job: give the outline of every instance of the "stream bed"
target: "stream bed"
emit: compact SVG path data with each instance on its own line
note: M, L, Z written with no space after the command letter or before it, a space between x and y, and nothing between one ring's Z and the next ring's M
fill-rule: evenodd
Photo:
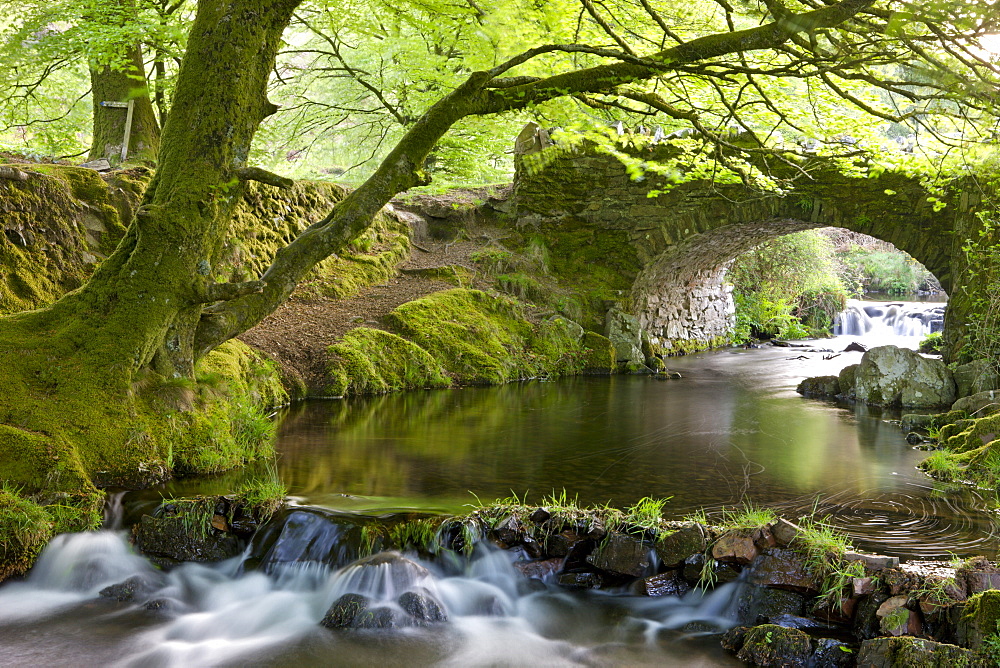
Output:
M996 495L964 487L939 487L914 467L927 453L908 447L891 411L805 399L793 390L802 377L835 374L862 354L841 352L851 340L915 346L920 337L881 331L879 342L845 335L795 348L729 349L668 360L681 379L663 380L638 376L588 377L297 404L281 415L276 473L287 483L294 503L344 518L469 512L469 506L515 495L534 503L564 490L582 504L630 505L644 496L670 496L664 514L677 519L699 508L714 511L746 501L773 507L790 519L815 511L850 535L857 548L911 560L998 553ZM344 564L295 559L266 573L246 570L243 557L215 565L186 564L165 574L131 552L123 530L57 537L27 579L0 587L0 665L5 666L415 666L470 666L737 665L705 631L734 624L739 584L724 585L708 595L636 597L617 592L572 592L549 585L528 586L510 563L519 555L479 547L471 560L444 559L424 564L430 573L425 583L447 607L448 624L386 631L332 632L317 626L332 601L346 590ZM168 495L226 493L242 476L267 474L253 469L210 480L173 482L161 489L126 495L119 520ZM135 576L147 584L146 606L97 596L102 588ZM299 536L287 549L309 551L311 545L338 541L336 530Z

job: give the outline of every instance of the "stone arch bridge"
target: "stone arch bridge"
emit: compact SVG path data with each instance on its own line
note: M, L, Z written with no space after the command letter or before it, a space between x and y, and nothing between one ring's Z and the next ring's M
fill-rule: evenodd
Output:
M733 300L724 280L731 259L763 242L788 233L819 227L841 227L885 240L916 258L936 276L950 296L945 337L956 346L973 299L959 288L967 277L963 242L977 234L979 198L969 189L953 188L950 194L938 195L945 206L936 211L929 193L916 178L888 172L873 177L849 177L818 157L801 166L810 174L795 179L793 188L781 196L761 194L740 184L687 182L651 199L649 191L660 186L656 176L637 181L630 178L621 162L613 157L583 149L572 150L554 146L519 159L510 211L520 230L535 228L541 235L561 228L587 226L625 239L637 258L627 279L632 285L621 306L637 317L644 330L667 343L712 343L729 334L735 324Z

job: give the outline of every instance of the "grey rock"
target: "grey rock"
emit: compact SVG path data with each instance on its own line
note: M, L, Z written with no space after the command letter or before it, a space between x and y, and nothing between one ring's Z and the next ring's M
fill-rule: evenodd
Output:
M645 357L642 352L641 326L636 318L617 308L610 308L606 315L605 324L605 335L614 345L617 362L634 365L636 369L640 367L645 368Z
M950 371L941 360L925 358L911 350L890 346L880 346L870 350L864 355L857 371L854 389L855 396L858 400L874 405L898 407L925 408L950 405L955 401L956 393L955 384Z

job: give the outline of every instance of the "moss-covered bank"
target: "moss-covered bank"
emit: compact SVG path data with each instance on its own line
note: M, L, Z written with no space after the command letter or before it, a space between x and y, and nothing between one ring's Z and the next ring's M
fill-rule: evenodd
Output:
M399 306L385 317L386 331L359 327L347 333L341 342L331 347L330 383L324 392L332 396L393 391L407 389L447 387L452 385L499 384L519 379L580 373L593 366L605 364L585 343L594 341L595 334L585 338L581 327L562 317L551 317L537 324L529 322L521 304L510 297L491 295L481 291L462 288L435 293Z

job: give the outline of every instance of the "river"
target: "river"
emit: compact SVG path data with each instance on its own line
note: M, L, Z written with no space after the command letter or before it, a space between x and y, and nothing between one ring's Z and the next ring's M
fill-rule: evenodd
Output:
M679 518L701 506L711 511L745 502L774 507L787 518L816 511L847 532L858 547L911 560L997 553L994 497L969 488L936 485L914 467L927 453L908 447L891 411L801 398L793 389L805 376L833 374L862 356L842 351L858 334L807 343L807 348L730 349L668 360L681 379L665 380L638 376L588 377L298 404L284 412L279 429L277 470L297 504L324 508L345 518L412 513L461 513L471 505L515 494L532 502L563 490L583 504L628 505L645 496L671 496L665 514ZM724 588L707 597L649 599L603 593L573 594L552 587L539 591L526 588L509 563L513 555L480 549L472 563L432 563L433 586L450 611L451 621L442 627L391 632L332 633L316 626L338 588L338 566L314 564L268 575L242 572L239 559L215 566L187 564L165 575L131 553L121 533L106 532L57 538L26 581L0 586L0 665L260 666L365 665L735 665L716 644L691 628L731 625L733 588ZM96 597L100 588L132 575L150 579L166 608L151 610ZM158 491L127 497L132 512L168 494L223 492L249 471L211 480L175 482ZM879 330L865 341L915 346L920 337ZM488 595L495 604L486 615L476 602Z

